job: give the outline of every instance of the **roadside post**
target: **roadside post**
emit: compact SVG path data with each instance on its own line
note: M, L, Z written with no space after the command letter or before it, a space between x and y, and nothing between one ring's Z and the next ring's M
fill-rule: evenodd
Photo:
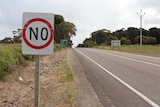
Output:
M40 91L39 93L40 86L39 82L40 70L40 55L46 55L51 54L53 53L54 43L53 45L54 37L54 14L48 13L34 13L24 12L23 15L23 19L22 24L23 28L22 33L22 53L24 54L35 55L35 107L39 107L39 99Z

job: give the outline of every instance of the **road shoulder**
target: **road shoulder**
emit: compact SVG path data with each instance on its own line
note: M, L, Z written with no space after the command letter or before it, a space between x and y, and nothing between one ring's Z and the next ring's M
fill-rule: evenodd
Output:
M76 54L75 53L74 49L67 49L67 55L69 62L68 60L71 69L73 73L76 86L77 89L78 99L80 103L80 106L83 107L103 107L103 105L101 104L99 99L95 91L88 80L87 79L86 74L85 76L84 70Z

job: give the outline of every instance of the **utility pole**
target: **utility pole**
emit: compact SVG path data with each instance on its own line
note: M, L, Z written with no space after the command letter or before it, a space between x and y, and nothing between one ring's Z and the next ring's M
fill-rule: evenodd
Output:
M142 8L140 11L141 12L136 14L140 17L140 42L141 52L142 50L142 42L143 44L142 37L142 19L145 14L145 12L142 12Z

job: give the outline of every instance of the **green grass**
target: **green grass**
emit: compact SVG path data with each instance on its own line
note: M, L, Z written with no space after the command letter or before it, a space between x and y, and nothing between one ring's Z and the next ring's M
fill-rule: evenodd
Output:
M0 44L0 81L6 80L5 79L8 73L12 73L13 72L19 67L17 66L22 66L26 65L26 60L30 60L34 58L33 57L32 55L28 55L22 54L22 45L20 44ZM54 51L58 51L62 49L63 48L65 48L59 44L55 44L54 47Z
M54 51L58 51L62 49L63 48L65 47L59 44L54 44Z
M142 45L142 47L139 45L123 45L119 47L104 46L97 46L93 48L97 48L100 49L111 50L118 51L131 53L138 54L148 55L152 56L156 56L160 57L160 45Z
M21 51L21 45L19 44L0 44L0 81L4 81L6 76L8 75L6 74L12 73L20 66L24 66L26 65L26 61L24 60L29 59L29 55L27 58L27 55L23 55Z

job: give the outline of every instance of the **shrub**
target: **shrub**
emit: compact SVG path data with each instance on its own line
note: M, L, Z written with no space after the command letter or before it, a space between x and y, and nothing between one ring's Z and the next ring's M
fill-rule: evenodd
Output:
M4 80L4 79L7 74L8 70L10 66L16 63L16 59L15 61L14 58L12 54L9 50L5 49L0 49L0 78L1 76L0 80Z
M24 60L29 59L30 59L31 56L27 55L23 55L21 51L21 46L11 45L10 44L6 45L0 46L0 80L5 80L6 75L9 73L11 73L15 71L19 65L25 66L26 65L26 61Z
M76 47L85 47L84 44L80 44Z
M59 44L54 44L54 51L58 51L62 49L63 48L65 47Z
M0 44L0 81L5 80L5 76L6 77L8 73L10 73L14 72L17 68L19 66L25 66L26 64L26 60L33 60L33 55L28 55L22 54L22 48L20 44ZM59 50L63 48L64 47L59 44L55 44L54 46L55 51Z
M122 45L130 45L131 44L131 40L130 40L125 37L121 37L121 41Z
M156 44L157 41L155 37L143 36L142 39L143 44ZM138 36L135 38L135 42L139 44L140 42L140 36Z

